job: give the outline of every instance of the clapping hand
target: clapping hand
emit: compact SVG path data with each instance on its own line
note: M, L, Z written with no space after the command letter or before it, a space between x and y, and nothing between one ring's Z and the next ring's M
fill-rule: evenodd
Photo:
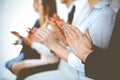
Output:
M20 32L12 31L11 31L11 33L18 37L22 36L18 33Z
M63 29L63 25L66 23L61 19L60 18L56 13L55 15L54 13L53 18L51 18L51 23L53 26L55 30L55 32L56 32L59 39L62 40L62 41L66 46L67 44L66 40Z
M77 28L70 25L64 25L64 31L66 39L68 44L76 55L82 60L85 62L85 61L87 57L92 51L92 42L88 29L86 29L85 33L83 33Z

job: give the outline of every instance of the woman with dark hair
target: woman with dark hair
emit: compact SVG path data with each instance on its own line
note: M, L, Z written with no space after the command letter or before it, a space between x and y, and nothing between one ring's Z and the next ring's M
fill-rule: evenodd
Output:
M13 73L16 73L14 74L18 75L22 69L30 68L32 67L41 66L41 68L49 65L53 64L53 65L59 62L59 58L50 51L50 49L46 46L41 43L35 42L32 41L33 34L30 34L28 37L23 39L23 40L25 43L27 45L34 49L38 52L40 53L41 58L39 59L25 59L21 61L17 62L12 65L12 69L11 69ZM57 13L56 7L56 3L55 0L39 0L39 9L38 11L40 15L40 18L37 22L37 24L41 25L37 27L41 27L39 28L44 27L48 27L48 29L52 29L52 27L49 23L50 17L54 16L52 15L56 13ZM34 32L36 28L31 29L30 31L34 33ZM48 69L44 69L45 71ZM29 55L28 53L27 55ZM52 66L48 66L50 67ZM47 66L46 68L48 68Z

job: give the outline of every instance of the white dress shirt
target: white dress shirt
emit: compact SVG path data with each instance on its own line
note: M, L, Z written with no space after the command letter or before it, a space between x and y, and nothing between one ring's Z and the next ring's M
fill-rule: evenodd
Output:
M72 23L73 26L73 22L77 19L78 19L79 14L84 6L87 4L87 0L74 0L70 5L68 8L67 15L69 15L69 14L71 11L73 7L74 6L75 6L75 10ZM68 16L67 18L68 21Z
M48 55L53 55L50 50L47 46L41 43L37 42L33 42L31 45L31 48L36 50L38 53Z
M77 19L74 20L72 25L76 26L77 27L83 32L84 32L87 27L89 30L89 32L91 36L93 43L101 48L106 49L108 47L112 32L115 19L115 12L107 5L109 5L108 2L104 1L100 1L102 2L97 3L94 7L90 9L88 5L84 5L83 9L82 9L77 18ZM81 61L78 57L77 58L75 54L71 52L68 57L68 64L70 65L77 70L80 78L80 80L89 80L89 78L85 77L84 63L83 65Z

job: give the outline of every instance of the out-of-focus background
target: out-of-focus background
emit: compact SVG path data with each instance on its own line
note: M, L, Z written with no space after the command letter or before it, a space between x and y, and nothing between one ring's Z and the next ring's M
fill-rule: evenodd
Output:
M9 60L17 56L19 53L22 47L23 46L18 45L16 46L11 44L14 43L17 38L18 37L16 37L9 32L12 31L16 31L20 32L21 35L26 36L27 34L26 30L28 26L29 27L32 27L34 23L38 17L38 16L35 12L33 8L33 0L0 0L0 38L1 36L0 41L0 80L15 80L15 75L14 75L9 71L5 68L5 63ZM59 10L58 12L63 18L67 15L66 12L65 5L61 4L60 5L60 0L57 0L57 4L59 4L56 6L60 6L61 9L62 7L62 11Z
M14 30L19 32L24 36L28 35L27 34L26 31L27 27L32 27L35 21L38 17L38 15L34 12L33 7L33 0L0 0L0 38L1 36L0 41L0 80L15 80L15 75L14 75L9 71L5 68L5 63L9 60L17 56L19 53L22 47L22 46L19 45L17 46L12 45L17 38L18 37L16 37L9 32ZM65 20L66 20L67 13L67 9L66 9L65 5L61 4L60 1L60 0L56 0L57 2L57 6L59 15ZM116 11L119 5L118 5L120 1L120 0L113 0L112 7L114 7L115 11Z

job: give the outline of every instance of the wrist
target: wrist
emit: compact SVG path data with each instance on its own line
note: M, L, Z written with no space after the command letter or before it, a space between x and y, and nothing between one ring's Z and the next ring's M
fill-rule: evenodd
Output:
M49 47L55 54L66 61L68 61L68 59L69 51L62 45L58 43L55 43L50 46Z
M81 57L83 58L82 61L85 62L87 58L93 51L91 48L87 53L86 53Z
M54 50L59 44L56 42L50 45L46 45L52 50Z

